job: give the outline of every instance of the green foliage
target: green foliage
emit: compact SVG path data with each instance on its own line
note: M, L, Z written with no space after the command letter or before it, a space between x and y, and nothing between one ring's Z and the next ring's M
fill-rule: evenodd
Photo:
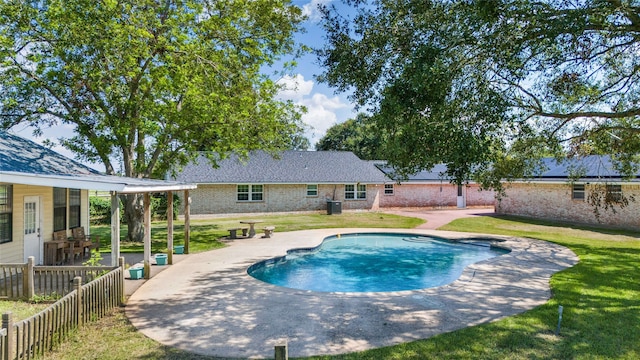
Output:
M355 11L345 11L341 6L325 6L322 11L329 42L316 52L325 68L319 79L344 91L350 91L352 100L370 110L375 124L388 138L382 150L385 157L403 173L411 173L443 162L448 166L450 175L459 183L472 179L499 190L503 179L531 176L539 157L613 153L624 174L629 175L638 170L637 161L640 150L640 58L636 55L640 37L640 20L637 1L507 1L467 0L399 1L343 1Z
M90 218L91 224L110 224L111 216L111 202L109 198L94 196L89 196Z
M100 224L107 225L111 223L111 198L95 196L91 196L89 199L90 203L90 213L91 223L96 225ZM163 220L167 219L167 197L166 193L158 193L152 195L150 205L151 215L153 219ZM179 197L174 195L173 202L174 209L173 220L177 219L181 202ZM120 216L121 222L125 222L124 211L122 205L120 208Z
M242 153L257 149L276 151L290 148L301 130L301 109L292 103L277 100L279 85L260 72L286 55L298 56L304 49L294 42L294 34L299 31L303 18L300 8L287 0L230 1L184 0L161 2L150 0L99 1L77 0L48 0L39 2L3 1L0 5L0 127L7 128L20 124L35 126L37 134L46 126L68 125L75 135L58 141L81 160L104 163L107 173L139 178L161 178L192 160L202 150L210 151L213 162L235 151ZM142 221L134 209L135 197L128 197L125 214L130 222ZM291 70L286 65L282 72Z
M168 196L164 193L154 194L151 198L151 208L152 218L160 220L166 220L168 217L167 210L168 212ZM173 196L173 218L175 221L178 217L180 204L181 204L180 198L177 196Z
M381 152L382 145L385 138L383 134L376 126L374 122L370 118L363 114L358 114L355 119L350 119L342 123L337 124L328 129L326 133L315 145L315 149L319 151L351 151L360 158L364 160L383 160L384 158Z

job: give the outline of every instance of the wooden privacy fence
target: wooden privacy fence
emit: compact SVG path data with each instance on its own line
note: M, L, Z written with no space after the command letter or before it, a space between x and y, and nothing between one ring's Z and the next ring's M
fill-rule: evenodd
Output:
M19 360L40 357L58 343L62 342L72 330L82 326L85 322L94 321L104 316L114 308L124 303L124 258L120 258L120 267L106 268L108 272L95 277L88 283L83 285L82 276L77 276L71 280L71 290L60 299L43 311L27 319L15 322L10 312L2 315L2 325L0 329L0 360ZM100 268L104 271L105 267ZM94 275L85 275L89 277Z

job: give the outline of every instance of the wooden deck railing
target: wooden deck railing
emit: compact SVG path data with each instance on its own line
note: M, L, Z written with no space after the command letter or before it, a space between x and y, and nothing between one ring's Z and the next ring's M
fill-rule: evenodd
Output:
M71 282L70 290L60 299L43 311L25 320L14 322L13 316L10 312L2 315L2 325L0 329L0 360L16 360L29 359L41 356L55 345L65 339L71 331L81 326L86 322L96 320L104 316L114 308L124 303L124 258L120 258L121 266L113 268L106 268L107 273L98 274L97 267L89 267L87 272L77 269L68 269L68 273L63 274L59 272L52 273L49 267L41 267L42 283L49 284L44 288L48 289L53 284L62 284L54 290L59 293L67 286L60 281L53 280L53 273L65 279L76 271L76 275ZM83 285L83 278L92 279L89 283ZM101 271L105 272L105 267L101 267Z
M56 296L64 296L73 290L73 278L80 277L83 283L87 283L114 268L111 267L97 266L34 266L32 258L25 264L0 264L0 299L30 299L36 295L45 297Z

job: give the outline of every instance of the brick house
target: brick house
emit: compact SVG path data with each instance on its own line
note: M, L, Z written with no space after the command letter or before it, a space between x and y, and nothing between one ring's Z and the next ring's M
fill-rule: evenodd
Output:
M494 197L491 191L479 192L476 184L458 188L441 175L446 168L438 166L430 171L421 172L402 182L394 180L389 169L380 162L364 161L351 152L337 151L284 151L276 158L264 152L252 152L245 161L235 156L221 161L215 169L203 154L196 162L188 165L176 176L176 180L198 184L198 188L192 192L192 214L258 213L265 212L316 211L327 209L327 200L339 201L344 210L378 210L382 208L413 207L443 207L494 206Z
M430 170L424 170L410 176L406 179L398 180L392 169L382 163L375 163L390 181L384 184L384 194L380 199L380 208L430 207L456 207L460 208L473 207L493 206L495 202L495 193L491 190L481 190L479 185L472 182L459 186L451 183L451 179L446 176L446 165L440 164L435 166Z
M199 187L191 192L191 214L252 213L326 210L328 200L341 202L341 208L347 210L374 210L378 209L386 178L372 163L360 159L351 152L329 151L283 151L276 158L266 152L258 151L250 153L245 160L233 155L219 162L216 169L203 154L194 162L187 165L175 178L179 182L197 183Z
M640 228L640 174L636 174L632 179L623 179L614 168L608 156L588 156L583 158L569 160L559 163L552 159L544 159L545 169L536 177L527 181L515 181L505 185L506 191L506 196L496 202L496 213L504 214L588 224L608 225L615 227L636 229ZM629 201L628 205L622 208L618 205L614 205L614 210L599 209L599 216L596 216L595 207L591 205L589 199L598 188L605 195L614 200L624 198L631 199L635 197L635 201Z

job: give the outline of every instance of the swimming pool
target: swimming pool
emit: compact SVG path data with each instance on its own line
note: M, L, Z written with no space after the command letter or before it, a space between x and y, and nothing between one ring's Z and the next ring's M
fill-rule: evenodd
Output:
M312 249L300 249L290 250L286 256L267 260L252 265L247 272L256 279L276 285L290 288L323 292L384 292L421 289L440 286L453 282L461 275L465 267L471 264L510 252L503 249L491 247L488 241L476 240L468 240L457 242L432 237L390 233L367 233L338 235L325 238L321 245Z

